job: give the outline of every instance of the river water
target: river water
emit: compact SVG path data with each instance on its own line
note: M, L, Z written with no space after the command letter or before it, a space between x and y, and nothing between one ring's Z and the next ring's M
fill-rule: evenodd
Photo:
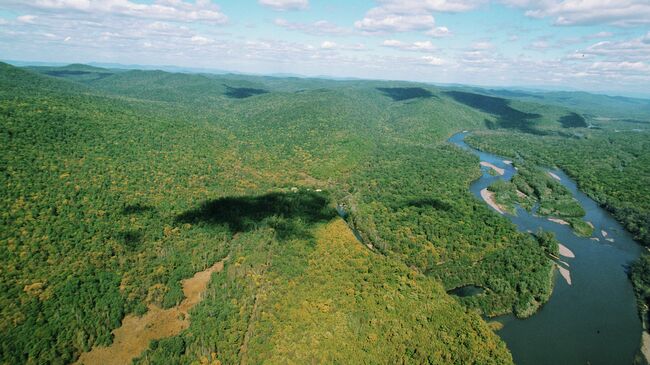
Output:
M591 238L579 237L567 226L551 222L544 218L535 216L518 207L516 216L505 215L522 232L535 232L539 229L554 232L558 240L575 254L575 258L561 257L568 266L571 278L571 285L560 275L554 275L554 289L550 300L532 317L522 320L509 315L494 318L505 325L498 333L506 343L512 353L516 364L526 365L631 364L640 344L642 325L638 316L632 286L627 276L626 269L641 253L642 249L615 219L595 202L577 189L576 184L561 171L549 170L559 176L563 185L568 188L586 211L585 219L593 224L595 228ZM500 179L510 180L517 170L505 163L503 158L471 148L463 141L467 133L463 132L450 137L450 142L505 170L504 176L492 176L487 173L488 168L482 166L483 176L470 185L471 192L481 201L480 191Z

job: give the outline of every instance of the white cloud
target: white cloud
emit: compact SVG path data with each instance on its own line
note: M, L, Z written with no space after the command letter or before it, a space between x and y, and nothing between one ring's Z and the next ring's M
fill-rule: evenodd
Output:
M187 22L196 21L223 24L228 21L227 16L222 13L217 5L212 4L210 0L198 0L194 3L181 0L157 0L150 4L137 3L129 0L103 0L99 1L85 0L39 0L32 2L25 2L13 0L8 0L7 4L17 7L26 8L42 11L46 11L52 14L62 14L76 13L97 16L125 16L137 18Z
M334 42L329 41L325 41L320 45L321 49L333 49L337 48L337 44Z
M398 40L390 39L386 40L382 43L382 46L392 48L398 49L406 51L412 51L427 52L432 51L436 49L434 45L433 45L431 41L418 41L411 43L406 43Z
M410 14L426 12L447 12L454 13L470 11L487 2L487 0L379 0L380 4L380 7L389 12L401 14Z
M646 44L650 44L650 30L642 39L642 43Z
M503 4L526 9L525 15L535 18L550 17L554 19L554 24L567 26L578 25L606 24L624 27L650 25L650 1L646 0L527 0L500 0Z
M335 42L329 41L326 40L321 43L320 48L324 50L345 50L358 51L363 50L366 48L361 44L347 45L339 44Z
M650 66L643 62L625 62L596 62L592 64L590 68L602 71L607 71L624 72L631 71L635 73L642 72L650 72Z
M30 15L24 15L22 16L18 16L17 19L19 22L24 23L30 23L30 24L34 23L37 17L38 16Z
M214 41L211 39L203 36L195 35L190 38L190 40L193 44L200 45L205 45L213 43Z
M540 41L536 41L531 44L530 48L537 50L545 50L551 47L551 46L548 42L543 40L538 40Z
M475 50L485 50L493 48L493 44L491 42L485 41L481 41L483 42L477 42L472 45L472 48Z
M618 41L601 41L577 52L600 57L606 60L617 62L624 62L622 61L632 62L645 61L650 60L650 43L647 35L631 39Z
M316 35L346 35L351 33L351 30L346 28L340 27L335 24L325 20L321 20L311 23L306 23L292 22L279 18L274 21L276 25L289 30L302 32L307 34Z
M303 10L308 8L309 4L308 0L258 0L259 4L271 8L275 10L283 11L294 10Z
M445 64L445 62L443 59L433 56L423 56L422 59L426 64L436 66L441 66Z
M355 27L360 30L371 33L376 32L395 32L422 31L432 29L435 24L435 20L433 16L429 14L401 14L388 12L381 8L374 8L367 12L364 18L354 23Z
M427 35L438 38L450 36L452 35L451 31L446 27L442 26L440 27L436 27L426 32Z
M426 31L428 35L436 37L441 37L450 35L449 29L445 27L435 27L435 19L432 12L465 12L473 9L488 0L378 0L380 6L370 9L361 20L354 22L356 28L368 33L389 32Z
M614 33L603 31L600 32L596 33L586 36L587 40L588 39L607 38L612 37Z

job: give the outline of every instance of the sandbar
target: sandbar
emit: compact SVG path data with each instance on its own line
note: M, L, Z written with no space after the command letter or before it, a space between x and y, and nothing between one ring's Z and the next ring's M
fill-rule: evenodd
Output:
M500 206L495 202L494 197L494 193L490 191L486 188L485 188L480 191L481 196L486 202L489 205L494 209L501 214L504 214L504 212Z
M481 165L492 169L498 173L500 175L504 175L505 171L505 170L494 165L490 163L485 161L481 161L480 164Z
M556 218L548 218L549 221L563 225L571 225L568 222L562 219Z
M564 278L568 285L572 285L572 282L570 272L569 270L563 267L558 264L556 264L557 268L558 268L559 272L563 278Z
M558 244L559 250L559 254L562 256L569 258L575 258L575 254L568 248L562 244L560 243Z

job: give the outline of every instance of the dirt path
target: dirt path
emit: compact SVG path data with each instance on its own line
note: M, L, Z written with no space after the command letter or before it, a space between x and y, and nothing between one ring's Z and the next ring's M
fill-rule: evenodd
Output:
M203 271L196 273L192 278L183 280L182 285L185 298L178 306L167 309L163 309L151 304L146 314L141 317L133 315L127 315L122 322L122 326L113 331L114 337L113 343L108 347L95 347L89 352L83 353L75 364L94 365L117 365L130 364L133 358L137 357L148 347L151 340L174 336L190 325L188 311L202 300L201 294L205 291L213 273L222 271L226 258Z

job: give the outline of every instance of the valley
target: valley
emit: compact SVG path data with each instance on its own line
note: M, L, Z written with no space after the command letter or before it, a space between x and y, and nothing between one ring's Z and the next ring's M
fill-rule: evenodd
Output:
M398 81L346 80L178 73L100 68L83 65L60 67L18 67L0 63L0 171L2 218L0 222L0 363L107 363L91 356L130 340L119 332L154 317L176 327L162 335L150 335L124 358L108 355L119 362L142 364L243 363L344 363L533 364L541 361L604 364L643 358L639 351L647 301L647 257L641 245L648 245L650 112L637 109L629 115L638 131L622 131L625 107L583 116L590 103L574 110L551 95L508 99L496 92ZM480 197L486 188L503 214L494 211ZM187 291L199 274L201 290ZM557 265L569 271L571 282L564 281Z

